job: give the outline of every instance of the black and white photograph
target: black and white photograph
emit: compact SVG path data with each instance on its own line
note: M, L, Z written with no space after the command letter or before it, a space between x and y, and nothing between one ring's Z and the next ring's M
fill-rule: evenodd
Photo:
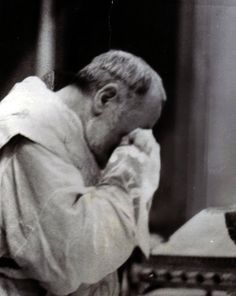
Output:
M19 0L0 0L0 296L236 296L236 0Z

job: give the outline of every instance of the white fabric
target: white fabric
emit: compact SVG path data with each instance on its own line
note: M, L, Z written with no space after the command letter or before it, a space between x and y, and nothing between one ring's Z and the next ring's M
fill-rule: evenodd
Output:
M0 192L1 214L0 218L1 234L0 254L8 255L16 261L21 268L18 275L0 268L0 275L10 276L12 281L7 295L14 296L14 278L22 278L35 279L48 291L49 295L67 295L79 288L77 295L117 295L118 291L115 283L116 279L112 274L129 256L135 246L139 244L147 255L149 251L147 218L148 212L147 206L135 192L139 192L140 178L138 172L143 163L132 156L126 155L126 159L121 166L119 162L111 162L102 175L83 137L82 123L74 113L61 103L55 94L47 89L45 85L37 78L31 77L16 86L11 92L0 104L0 160L1 182ZM136 210L140 213L135 220L134 201L138 197L140 201ZM107 289L99 288L99 281L104 288L104 278L107 277ZM12 140L14 136L18 136L16 143ZM19 291L19 295L25 295L23 290Z

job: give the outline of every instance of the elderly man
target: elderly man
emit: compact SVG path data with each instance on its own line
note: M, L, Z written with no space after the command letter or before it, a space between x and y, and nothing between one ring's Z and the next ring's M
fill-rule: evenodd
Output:
M38 77L31 77L16 85L0 104L0 214L0 296L35 295L118 295L116 271L127 259L135 246L139 246L147 256L149 251L148 222L148 214L153 194L158 187L160 166L159 149L150 129L159 118L165 94L160 77L141 59L121 51L110 51L97 57L76 75L74 82L53 93Z

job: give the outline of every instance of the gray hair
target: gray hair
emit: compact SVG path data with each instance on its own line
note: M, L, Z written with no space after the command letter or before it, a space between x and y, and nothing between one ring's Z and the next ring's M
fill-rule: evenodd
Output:
M157 73L142 59L129 53L119 50L111 50L94 58L91 63L78 72L76 76L75 83L82 91L87 92L92 92L101 88L108 83L118 81L122 82L126 86L129 91L139 95L144 95L148 90L151 84L152 80L154 76L158 77Z

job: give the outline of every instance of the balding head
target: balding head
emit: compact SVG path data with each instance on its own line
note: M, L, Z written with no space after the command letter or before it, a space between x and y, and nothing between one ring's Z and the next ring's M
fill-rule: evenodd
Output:
M111 50L94 58L91 63L78 72L76 79L76 83L83 91L88 92L93 92L101 88L107 84L111 82L121 82L127 89L130 94L145 95L149 88L153 80L159 81L160 78L156 72L142 59L131 54L123 51L117 50ZM165 100L165 95L163 91L163 100Z

